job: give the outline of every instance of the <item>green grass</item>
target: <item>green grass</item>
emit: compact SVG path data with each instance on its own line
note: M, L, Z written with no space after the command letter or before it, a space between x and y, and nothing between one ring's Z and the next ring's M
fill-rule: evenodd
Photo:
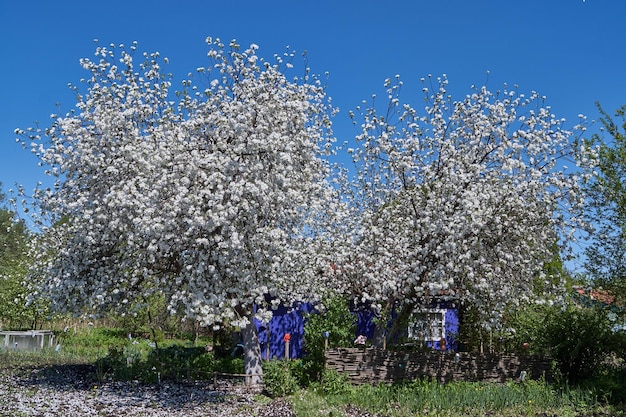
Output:
M46 366L75 364L85 364L90 362L86 357L66 352L57 352L52 349L45 349L33 352L21 351L15 351L8 349L0 349L0 368L21 366L20 367Z
M61 345L59 352L53 348L31 351L0 349L0 369L13 369L21 371L27 371L32 368L68 365L91 365L96 379L100 384L109 381L138 381L149 384L170 381L180 382L212 379L215 371L236 374L243 373L243 359L228 356L217 359L205 349L207 341L203 339L196 345L190 340L160 339L158 351L152 340L139 337L129 338L125 331L118 329L96 327L58 333L56 341Z
M597 396L592 390L578 389L561 389L556 386L540 381L530 381L504 384L459 382L444 384L425 381L416 381L402 384L372 386L368 385L354 386L346 386L333 393L322 385L310 387L291 397L296 412L299 417L328 416L342 416L347 408L353 407L374 414L391 417L430 416L454 417L459 416L535 416L539 415L558 416L578 416L586 412L599 412L607 416L626 416L625 412L615 407L602 406L597 400ZM333 379L334 388L338 383Z
M51 365L74 364L80 363L85 364L95 364L108 356L113 352L118 351L125 359L130 358L135 362L145 361L154 352L154 345L151 340L143 338L134 338L130 340L126 331L122 329L99 327L94 327L55 333L56 337L55 342L60 344L60 350L56 352L55 348L47 348L35 351L30 351L7 349L0 348L0 368L4 365ZM159 341L159 346L164 352L173 347L190 346L190 342L186 340L169 339ZM199 342L205 346L207 341L203 339Z
M6 349L0 349L0 367L31 366L46 366L76 364L94 364L100 359L106 356L112 346L122 346L129 341L121 330L106 328L94 328L92 329L81 329L76 332L72 330L65 332L57 332L55 341L61 345L60 350L56 352L55 348L46 348L34 351Z

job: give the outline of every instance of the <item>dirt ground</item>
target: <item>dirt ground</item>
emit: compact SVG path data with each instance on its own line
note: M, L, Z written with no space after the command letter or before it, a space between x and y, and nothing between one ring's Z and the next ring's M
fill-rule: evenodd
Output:
M135 382L106 382L98 385L93 367L85 365L64 365L47 367L0 367L0 416L12 417L19 416L113 416L117 417L134 416L166 416L170 417L221 416L246 416L271 417L294 416L290 405L284 401L259 401L258 390L251 390L242 385L222 381L216 386L207 382L188 384L165 383L158 385L146 385Z

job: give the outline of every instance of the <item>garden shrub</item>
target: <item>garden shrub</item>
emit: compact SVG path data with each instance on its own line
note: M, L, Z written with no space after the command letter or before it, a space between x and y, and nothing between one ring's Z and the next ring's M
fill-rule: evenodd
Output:
M307 315L304 328L305 346L306 354L302 363L302 371L300 383L306 386L310 381L318 381L321 377L324 365L325 332L328 332L328 347L332 348L352 346L356 333L356 316L350 310L347 300L339 296L329 296L323 302L324 308L317 312Z
M191 371L194 370L194 375L199 375L202 370L194 368L194 362L198 363L198 359L204 356L208 355L206 351L203 347L189 347L178 345L174 345L156 350L152 350L145 363L145 367L160 373L159 380L167 380L178 381L182 379L191 379ZM213 362L208 360L208 364L212 366ZM213 369L209 369L208 372L212 373ZM208 375L203 378L201 379L206 379Z
M244 373L244 359L237 357L234 358L230 357L226 357L224 358L216 359L215 362L214 368L216 372L219 372L235 374L240 374Z
M155 383L164 381L203 380L212 378L215 370L224 372L237 373L243 370L243 360L215 361L212 354L207 352L203 347L190 347L176 344L157 350L147 341L133 341L122 348L116 347L111 347L107 356L98 360L96 366L99 380L105 377L111 377L116 380L136 380L146 383ZM218 369L219 365L225 369Z
M299 388L298 381L292 369L299 366L299 361L289 361L271 360L263 363L263 376L264 388L270 397L280 397L292 394Z
M347 394L353 391L354 387L350 383L346 375L340 373L335 370L327 369L323 371L321 378L320 385L322 392L328 395L334 395Z
M560 311L557 307L544 305L529 305L508 312L506 319L506 328L497 336L501 337L502 343L501 347L503 351L521 354L531 353L536 354L549 354L549 346L544 335L545 329L545 324L547 319Z
M593 391L600 401L607 404L620 405L626 405L626 370L617 370L619 371L605 372L590 379L586 380L579 384L582 389Z
M569 306L562 310L555 310L553 314L547 316L542 332L543 342L547 346L557 365L557 369L568 382L577 383L599 374L603 369L602 365L612 352L620 351L620 335L613 332L611 323L605 311L599 308L580 308L576 306Z

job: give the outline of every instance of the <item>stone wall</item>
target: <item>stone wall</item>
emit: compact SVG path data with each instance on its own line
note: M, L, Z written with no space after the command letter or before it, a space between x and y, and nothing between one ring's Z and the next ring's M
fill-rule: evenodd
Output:
M346 348L326 351L326 367L347 375L350 381L356 384L389 382L427 378L441 382L460 381L480 381L503 382L519 379L523 371L527 379L551 378L551 361L548 357L533 355L512 355L442 352L393 351L373 348Z

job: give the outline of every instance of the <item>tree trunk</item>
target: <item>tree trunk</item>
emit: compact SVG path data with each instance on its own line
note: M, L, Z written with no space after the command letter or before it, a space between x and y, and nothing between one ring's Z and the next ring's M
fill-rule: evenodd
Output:
M252 386L257 385L262 381L262 358L258 339L257 330L255 325L253 316L251 314L249 323L244 329L243 327L242 332L244 347L244 364L246 376L246 385Z
M155 345L155 351L158 358L160 354L160 353L158 341L156 331L155 324L153 321L150 309L148 306L147 310L148 320L153 340L153 342Z
M390 317L386 320L387 326L381 319L381 323L377 324L373 340L372 341L372 345L376 347L386 347L387 344L396 345L401 341L402 337L406 337L406 331L409 319L415 307L406 305L401 307L395 316L389 313Z
M389 322L389 317L394 303L393 299L387 300L386 308L382 312L378 312L377 318L379 322L376 322L375 327L374 334L370 342L373 347L386 349L390 320Z

